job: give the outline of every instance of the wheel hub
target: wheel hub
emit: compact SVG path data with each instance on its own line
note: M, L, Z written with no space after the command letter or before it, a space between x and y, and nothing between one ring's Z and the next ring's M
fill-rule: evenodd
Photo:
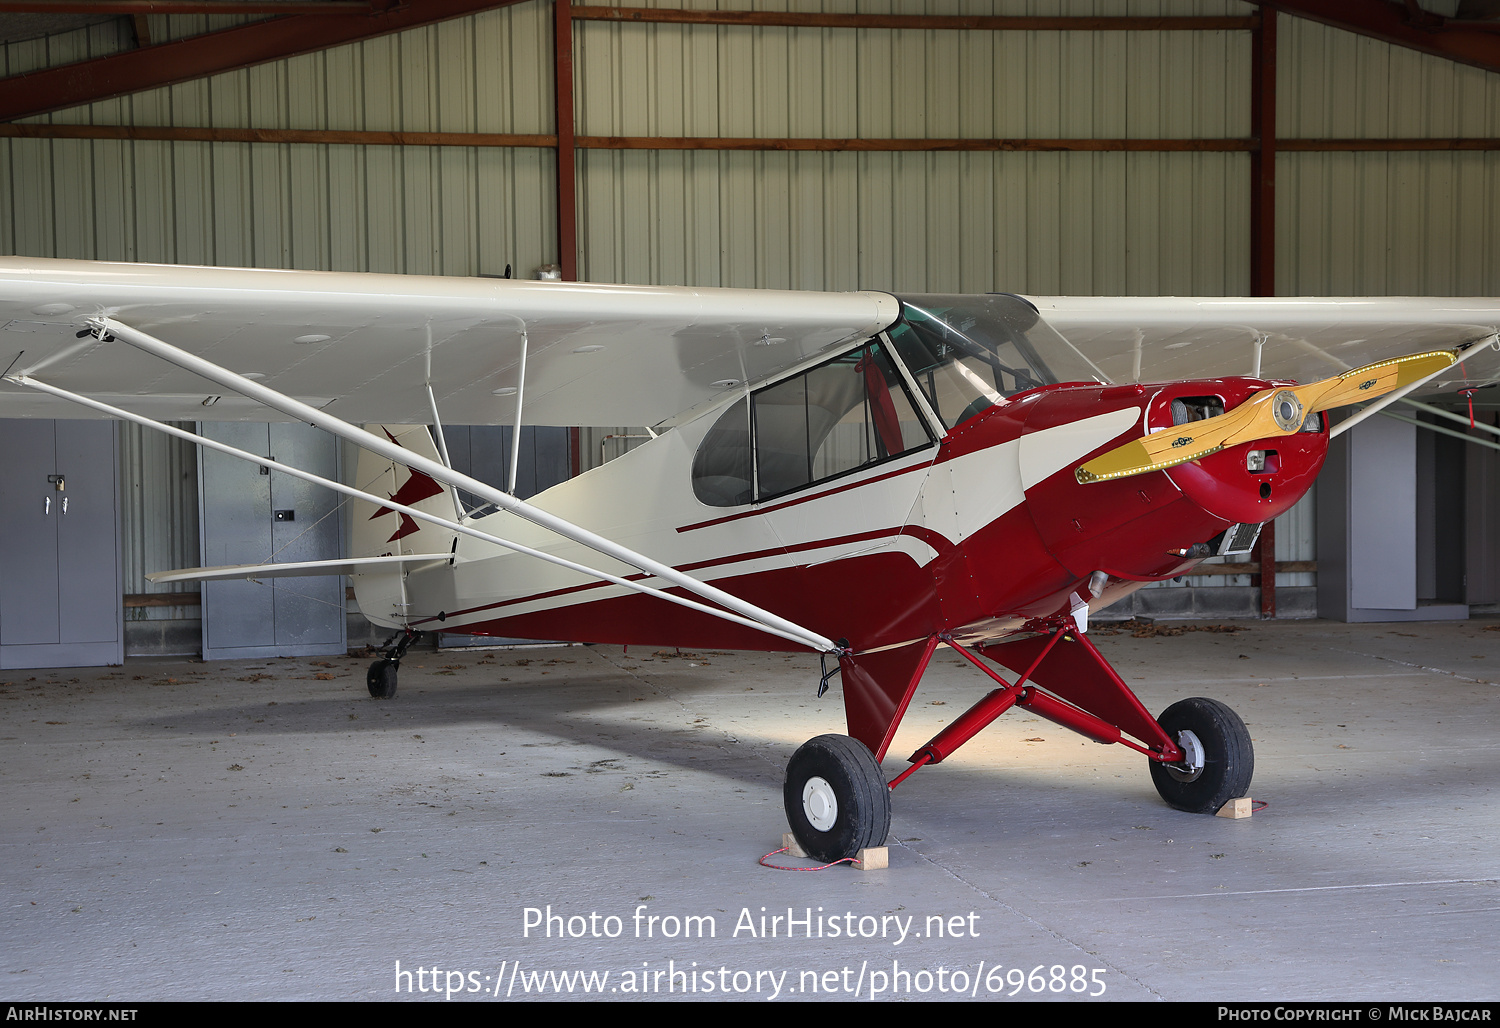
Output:
M813 776L806 781L802 790L802 799L803 811L811 826L822 833L833 829L838 813L838 803L833 788L828 781L821 777Z
M1178 735L1177 742L1184 755L1181 763L1162 765L1168 774L1178 782L1189 783L1198 779L1203 772L1205 765L1204 749L1197 735L1189 730L1182 730Z

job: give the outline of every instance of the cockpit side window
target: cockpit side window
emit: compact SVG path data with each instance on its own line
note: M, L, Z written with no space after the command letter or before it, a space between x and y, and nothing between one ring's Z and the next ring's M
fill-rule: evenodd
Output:
M879 343L871 342L858 350L755 392L749 399L728 408L705 437L693 462L694 495L710 506L730 506L768 499L930 446L932 440L892 359Z
M894 350L907 367L945 427L951 429L1013 395L1062 381L1105 381L1094 366L1041 319L1035 307L1022 298L1002 293L982 296L902 296L902 319L887 332Z
M950 429L1002 401L1004 393L994 385L992 373L978 358L957 352L927 326L902 321L888 332L893 345L944 426Z

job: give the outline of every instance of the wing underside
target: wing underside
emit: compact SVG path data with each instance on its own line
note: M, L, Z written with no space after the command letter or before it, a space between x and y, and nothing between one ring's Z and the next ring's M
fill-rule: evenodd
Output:
M1494 335L1500 326L1500 299L1376 297L1350 298L1302 298L1056 297L1030 296L1046 320L1084 353L1115 383L1162 382L1241 375L1308 383L1340 375L1357 367L1418 352L1450 349ZM1437 376L1418 391L1424 395L1500 381L1500 352L1490 350Z
M0 259L0 375L25 374L163 421L283 420L278 413L116 342L79 336L91 319L106 318L136 328L349 422L431 423L434 405L448 424L510 424L521 396L524 424L649 425L876 333L896 321L900 305L890 294L599 285L509 280L117 264L15 257ZM1246 374L1308 382L1402 353L1451 347L1493 334L1500 323L1500 300L1403 298L1303 299L1032 297L1044 317L1114 382L1161 381ZM79 417L89 412L9 383L0 383L0 417ZM1485 354L1423 388L1427 393L1500 380L1500 356Z
M513 280L135 265L0 257L0 373L29 375L162 420L282 420L277 414L117 343L78 337L90 318L109 317L351 422L430 423L429 382L443 421L456 424L512 424L525 348L524 424L591 425L653 425L713 396L870 335L894 321L898 303L886 293L838 293L597 285ZM88 417L10 385L0 385L0 417Z

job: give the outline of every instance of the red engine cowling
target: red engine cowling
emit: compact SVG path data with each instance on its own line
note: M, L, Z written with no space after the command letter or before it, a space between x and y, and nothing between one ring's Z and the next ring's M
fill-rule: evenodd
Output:
M1296 434L1232 446L1201 459L1159 471L1082 485L1074 476L1075 463L1026 490L1028 511L1049 554L1071 573L1081 578L1101 570L1115 577L1137 581L1166 578L1183 570L1186 552L1237 524L1260 524L1285 512L1305 494L1323 465L1328 443L1326 422L1322 419ZM1174 424L1174 400L1179 414L1212 416L1218 410L1230 410L1265 388L1285 384L1245 378L1223 378L1156 386L1060 387L1048 391L1031 404L1022 435L1133 405L1146 414L1133 428L1084 457L1078 464L1138 437Z

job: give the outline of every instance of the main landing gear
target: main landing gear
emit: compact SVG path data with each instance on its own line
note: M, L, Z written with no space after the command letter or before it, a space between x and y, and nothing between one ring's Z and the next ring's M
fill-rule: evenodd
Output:
M387 642L385 655L371 664L367 673L367 687L371 696L378 699L389 699L395 696L397 688L397 674L400 662L409 647L421 633L407 630L394 636Z
M1163 730L1177 742L1183 754L1181 762L1169 763L1153 760L1148 764L1152 780L1161 797L1170 805L1192 813L1214 813L1228 801L1247 794L1254 768L1253 747L1248 730L1239 716L1225 704L1208 698L1196 697L1180 701L1167 708L1157 720Z
M1227 801L1247 794L1254 769L1253 745L1243 721L1224 703L1199 697L1181 700L1154 719L1084 634L1070 622L1045 624L1037 636L985 647L984 655L1020 674L1011 684L950 637L939 635L915 644L907 660L884 650L869 661L847 653L841 660L846 707L853 736L823 735L802 745L788 764L783 798L791 830L805 852L826 863L853 856L861 849L883 845L890 826L890 791L923 766L940 763L1012 706L1019 706L1101 743L1119 743L1148 756L1151 779L1167 804L1192 813L1216 813ZM1000 686L956 718L908 759L911 766L887 784L878 766L939 640L970 661Z
M856 854L860 849L884 845L890 827L891 809L890 791L875 757L864 743L846 736L829 734L812 739L799 748L789 762L784 787L784 804L792 831L806 853L822 862L833 862Z

